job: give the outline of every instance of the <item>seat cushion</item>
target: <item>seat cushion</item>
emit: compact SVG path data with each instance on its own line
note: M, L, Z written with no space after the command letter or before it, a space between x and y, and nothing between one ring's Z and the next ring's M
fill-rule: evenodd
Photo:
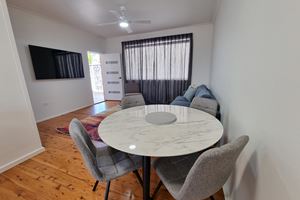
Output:
M188 102L190 101L183 96L177 96L174 101L181 101Z
M174 101L170 103L172 104L170 105L175 105L189 107L191 103L191 102L186 101L188 102L182 101Z
M172 195L174 197L176 197L182 186L188 173L201 153L200 152L192 154L183 156L170 157L160 158L156 160L153 162L153 166L161 180L164 184L165 186Z
M114 179L127 173L137 169L141 167L142 165L142 157L128 154L115 149L110 147L107 145L97 145L97 165L105 180L109 180Z
M182 106L189 107L191 102L184 97L182 96L177 96L171 103L171 105L177 105Z

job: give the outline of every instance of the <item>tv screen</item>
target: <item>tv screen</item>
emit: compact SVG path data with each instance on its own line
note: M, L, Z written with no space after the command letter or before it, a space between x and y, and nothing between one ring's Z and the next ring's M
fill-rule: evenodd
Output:
M79 53L61 50L42 47L37 46L29 45L29 48L33 65L35 76L37 80L42 79L54 79L77 78L84 78L84 73L82 59L82 55Z

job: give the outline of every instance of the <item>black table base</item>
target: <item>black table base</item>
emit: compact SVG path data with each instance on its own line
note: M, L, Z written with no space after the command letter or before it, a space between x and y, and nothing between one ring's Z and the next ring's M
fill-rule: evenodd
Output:
M145 156L143 158L143 200L151 200L150 193L150 181L151 165L151 157Z

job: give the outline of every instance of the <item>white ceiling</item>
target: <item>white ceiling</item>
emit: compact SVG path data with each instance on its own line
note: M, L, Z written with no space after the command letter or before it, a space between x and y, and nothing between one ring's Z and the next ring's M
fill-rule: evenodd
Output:
M40 15L44 15L87 31L103 37L113 37L129 34L116 25L102 27L96 26L96 24L114 21L117 19L108 11L112 9L119 9L120 5L125 5L127 9L127 15L129 19L149 19L153 22L149 25L140 24L131 26L133 30L133 34L149 32L201 23L208 23L212 21L214 16L215 8L217 0L7 0L9 5L17 7L34 12Z

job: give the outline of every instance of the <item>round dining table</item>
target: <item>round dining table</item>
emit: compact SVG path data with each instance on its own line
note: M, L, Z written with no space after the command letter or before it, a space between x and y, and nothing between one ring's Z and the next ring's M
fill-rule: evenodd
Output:
M151 157L166 157L187 155L207 149L219 141L223 134L223 127L219 120L207 113L197 109L187 107L171 105L144 105L125 109L114 113L105 118L101 123L98 129L101 139L108 145L116 149L131 154L143 156L143 200L150 200L150 179Z

